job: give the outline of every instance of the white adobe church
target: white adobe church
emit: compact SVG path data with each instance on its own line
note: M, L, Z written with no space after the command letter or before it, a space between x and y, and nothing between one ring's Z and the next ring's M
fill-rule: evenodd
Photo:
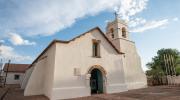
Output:
M144 88L147 86L146 76L141 67L141 61L136 49L134 42L129 39L128 27L126 22L117 18L113 21L108 23L106 30L106 33L103 33L100 28L96 27L84 33L83 34L68 41L56 40L52 41L48 46L34 61L26 72L25 77L21 86L24 90L24 96L37 95L43 95L47 96L51 100L64 99L80 97L85 96L89 96L93 94L106 93L116 93L133 89Z

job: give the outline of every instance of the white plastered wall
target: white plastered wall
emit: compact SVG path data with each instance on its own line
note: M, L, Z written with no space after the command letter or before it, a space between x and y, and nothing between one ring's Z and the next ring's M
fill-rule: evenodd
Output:
M24 77L24 73L12 72L8 72L7 75L6 80L6 84L19 84L20 85L21 84ZM15 80L14 76L15 78L15 75L19 75L19 79L17 80ZM5 73L4 72L4 74L5 74Z
M113 93L117 92L126 91L127 89L125 82L124 76L124 72L122 61L122 55L118 54L99 32L98 30L95 30L91 32L93 33L88 33L77 39L67 44L59 43L56 44L56 49L55 68L54 79L52 100L59 99L73 98L76 97L87 96L91 95L90 92L89 78L87 78L87 73L90 68L94 65L99 65L104 68L107 73L107 74L104 78L105 88L104 88L106 93ZM101 58L96 58L92 57L92 39L102 40L101 41L100 46ZM80 68L80 71L81 75L79 76L74 76L74 68Z
M56 51L55 45L53 45L39 58L38 62L35 63L33 67L34 67L32 71L32 74L30 74L30 78L26 81L28 81L26 86L25 87L24 94L25 96L34 95L44 95L51 99L53 82L54 73L54 69L55 53L55 49Z
M131 41L129 36L127 23L125 23L122 21L118 19L117 21L117 19L112 22L109 23L107 27L107 31L106 35L119 50L120 51L125 53L125 58L123 58L125 75L127 85L129 90L134 89L143 88L147 86L147 83L146 76L141 67L141 60L136 50L135 43ZM123 27L126 28L126 37L123 37L122 34L122 29ZM110 29L114 28L114 38L111 37L111 34L109 34Z
M23 80L21 84L21 89L25 89L26 86L30 77L32 72L34 68L35 67L30 67L32 68L27 69L24 76Z
M140 57L137 52L136 49L134 42L128 40L122 39L120 39L120 44L121 48L120 48L122 52L125 52L125 58L123 59L125 66L124 64L124 68L126 80L127 85L129 90L133 89L144 88L147 86L147 80L146 76L141 67L141 61Z

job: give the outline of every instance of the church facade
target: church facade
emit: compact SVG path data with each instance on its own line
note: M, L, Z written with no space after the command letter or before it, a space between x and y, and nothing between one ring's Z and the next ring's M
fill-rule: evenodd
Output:
M117 18L113 21L108 23L106 30L106 33L103 33L100 28L96 27L84 33L83 34L68 41L55 40L51 42L48 46L34 61L26 72L25 77L21 86L24 90L24 96L35 95L43 95L47 96L50 100L63 99L80 97L85 96L89 96L93 94L108 93L116 93L133 89L144 88L147 86L147 82L145 74L141 67L141 61L139 56L136 50L135 43L130 40L129 36L127 23Z

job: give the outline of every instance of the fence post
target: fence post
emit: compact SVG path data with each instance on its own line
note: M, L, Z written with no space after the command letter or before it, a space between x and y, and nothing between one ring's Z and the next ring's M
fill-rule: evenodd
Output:
M7 70L5 68L6 72L4 83L4 87L6 84L6 80L9 69L9 67L11 60L8 61Z

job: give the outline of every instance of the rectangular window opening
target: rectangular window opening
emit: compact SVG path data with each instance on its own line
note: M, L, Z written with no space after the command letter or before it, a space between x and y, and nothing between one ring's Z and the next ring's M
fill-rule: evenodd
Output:
M14 79L17 80L21 79L20 78L20 75L14 75Z
M98 40L93 40L93 57L100 57L100 41Z

